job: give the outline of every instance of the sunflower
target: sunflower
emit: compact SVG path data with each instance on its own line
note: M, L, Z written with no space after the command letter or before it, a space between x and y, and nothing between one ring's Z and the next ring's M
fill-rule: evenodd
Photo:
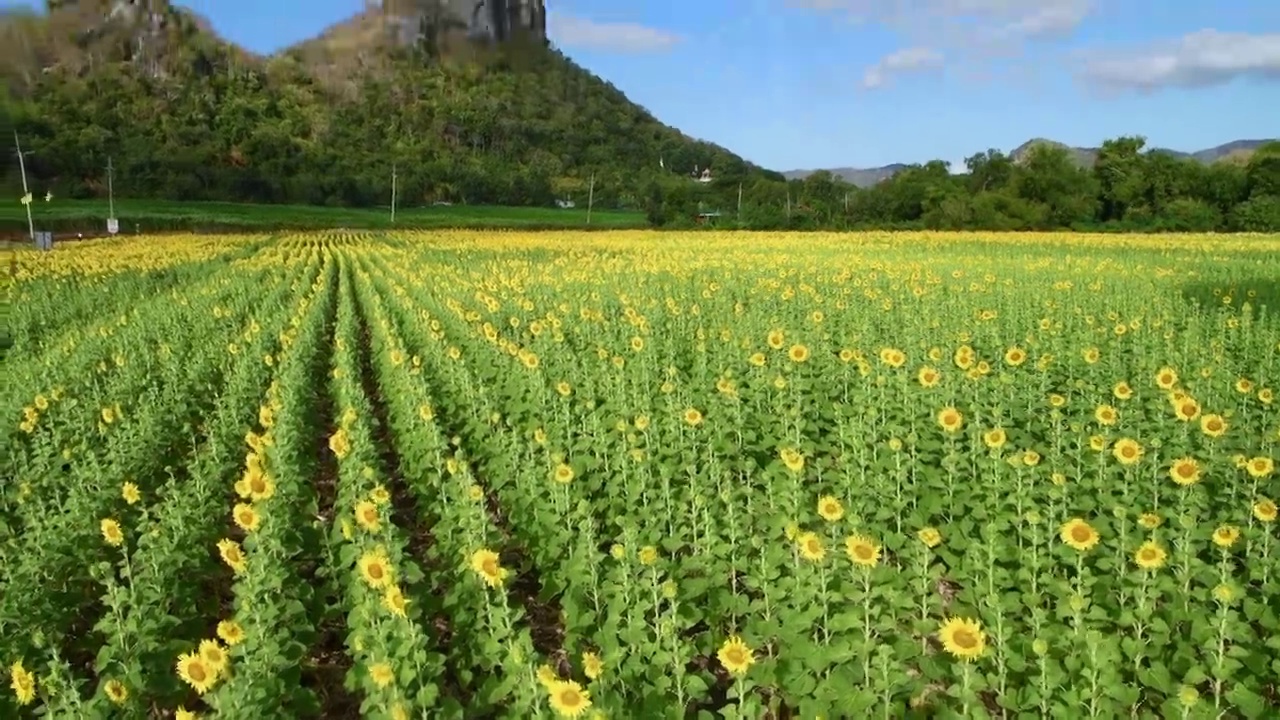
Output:
M1194 420L1200 415L1201 409L1197 401L1189 397L1184 397L1177 402L1175 406L1175 414L1178 419L1182 421L1189 421Z
M1149 530L1157 528L1162 522L1162 518L1157 514L1153 512L1148 512L1140 514L1137 521L1142 528Z
M202 695L209 691L217 682L218 676L197 653L188 653L180 656L177 665L177 670L179 677L199 694Z
M573 468L569 464L559 463L553 472L553 479L557 482L563 484L567 484L572 481L575 475Z
M392 584L387 587L384 593L382 600L383 607L385 608L392 614L399 617L406 617L407 613L407 606L408 602L403 593L397 585Z
M1203 434L1209 437L1214 438L1220 437L1225 433L1228 426L1225 420L1221 415L1213 414L1206 414L1200 417L1200 428Z
M1186 457L1174 461L1169 470L1169 474L1172 480L1177 484L1181 486L1190 486L1196 484L1201 478L1201 468L1198 462L1193 458Z
M1100 352L1098 348L1094 347L1090 347L1085 349L1082 353L1082 357L1087 364L1096 364L1100 359Z
M554 712L561 717L575 718L581 715L591 706L590 693L575 681L559 681L549 687L549 701Z
M1113 450L1113 455L1117 461L1124 465L1131 465L1137 463L1142 457L1144 453L1143 447L1135 440L1126 437L1119 440L1115 443Z
M784 333L780 330L775 329L769 332L767 336L767 344L772 348L776 350L781 349L784 344Z
M329 439L328 446L335 456L340 460L344 459L351 451L351 445L350 440L345 428L339 428Z
M1253 383L1246 378L1238 378L1234 387L1240 394L1248 394L1252 392L1253 387Z
M222 539L216 544L221 558L237 575L243 573L247 566L246 559L239 543L229 539Z
M35 675L23 667L21 660L13 663L10 668L10 685L16 696L19 705L27 705L34 701L37 681Z
M804 559L815 562L820 561L825 557L826 550L821 540L817 534L813 532L803 532L797 537L796 541L801 555Z
M365 583L374 588L384 588L393 581L392 572L389 560L383 552L376 550L366 553L360 557L358 564L361 575Z
M960 411L953 407L946 407L939 411L936 418L939 425L943 430L950 433L954 433L959 431L963 425L964 418Z
M1062 525L1060 532L1060 539L1069 546L1079 551L1086 551L1098 544L1100 537L1096 530L1081 518L1073 518Z
M1005 363L1011 366L1021 366L1027 357L1026 351L1019 347L1010 347L1005 353L1004 358Z
M243 641L244 637L244 632L240 625L234 620L225 620L218 623L216 630L216 634L220 638L229 646L234 646Z
M1259 479L1265 478L1274 472L1274 462L1271 457L1260 456L1249 459L1245 464L1245 468L1250 476Z
M983 441L986 446L991 449L999 449L1007 442L1007 433L1001 428L995 428L988 431L983 434Z
M683 418L686 423L691 426L696 426L703 422L703 415L698 409L690 407L684 411Z
M787 469L794 473L798 473L804 468L805 460L802 454L797 450L793 448L782 448L779 452L780 457Z
M142 498L138 486L131 482L126 482L122 484L121 494L126 503L130 505L136 504Z
M734 635L729 637L717 652L717 657L727 672L736 677L744 676L755 661L752 649L738 636Z
M1153 541L1146 541L1136 551L1134 555L1134 561L1140 569L1149 570L1158 569L1164 565L1167 557L1166 551L1157 543Z
M1166 366L1157 371L1155 378L1155 382L1158 388L1165 391L1170 391L1177 385L1179 378L1178 373L1173 368Z
M807 346L800 344L793 344L788 351L788 356L791 361L797 363L804 363L810 358L810 351Z
M561 681L555 669L549 664L544 664L540 665L535 674L537 681L550 693L555 685Z
M1108 426L1113 425L1117 422L1118 414L1115 408L1110 405L1103 404L1098 406L1095 410L1094 416L1098 423Z
M226 650L217 640L206 639L201 641L198 646L197 653L211 671L217 675L222 675L227 668L229 660Z
M248 491L248 496L255 501L262 501L268 499L274 495L274 481L264 472L258 472L250 475L246 478L246 484Z
M880 559L881 549L875 542L866 536L854 535L846 538L845 543L847 556L855 564L866 568L874 567Z
M1240 535L1240 531L1238 527L1231 525L1223 525L1216 528L1212 536L1213 542L1220 547L1225 549L1231 547L1238 539Z
M941 534L936 528L930 527L925 527L917 532L917 537L927 548L934 548L941 544L943 538Z
M749 356L748 361L750 364L756 367L763 367L767 361L766 356L760 352L756 352Z
M508 574L508 570L500 566L498 554L488 549L480 549L473 553L470 560L470 566L488 586L494 588L501 587Z
M638 558L641 564L647 566L652 566L657 562L658 556L658 551L656 547L652 546L643 546L638 553Z
M1115 398L1119 400L1124 401L1131 399L1133 395L1133 391L1130 385L1125 381L1120 381L1113 386L1112 393Z
M588 651L582 654L581 659L584 674L591 680L597 679L603 673L603 662L597 653Z
M109 545L117 547L123 543L124 539L123 533L120 524L115 519L107 518L100 521L100 532L105 542Z
M1035 467L1041 462L1041 455L1036 451L1028 449L1028 450L1023 451L1021 458L1023 465L1029 467Z
M129 693L128 689L121 681L114 679L109 679L104 686L104 691L108 699L115 705L123 705L129 697Z
M198 716L195 712L188 710L183 706L179 706L175 711L174 720L198 720Z
M394 670L390 664L386 662L378 662L369 666L368 670L370 678L379 689L385 689L395 678L395 674Z
M235 524L246 532L253 532L260 526L260 518L256 510L252 505L244 503L237 503L233 508L232 516Z
M1252 511L1255 517L1260 521L1266 523L1274 522L1277 517L1277 506L1275 502L1266 498L1260 498L1252 505Z
M376 532L380 526L380 519L378 507L375 503L369 500L363 500L357 503L354 512L355 519L358 525L365 530L371 532Z
M985 650L986 640L985 634L977 620L953 617L948 619L943 623L938 632L938 637L947 652L958 659L969 661L980 657Z
M817 506L818 515L823 519L829 522L835 522L841 519L844 514L844 508L838 499L833 496L828 495L819 498Z
M380 506L384 506L390 503L391 497L389 490L383 485L379 484L370 493L370 497L371 501Z

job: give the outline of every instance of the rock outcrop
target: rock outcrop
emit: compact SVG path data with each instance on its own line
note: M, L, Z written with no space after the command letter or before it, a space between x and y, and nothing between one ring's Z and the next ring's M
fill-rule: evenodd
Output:
M546 10L544 0L382 0L381 11L397 43L403 45L434 39L441 35L460 33L470 38L504 42L523 36L546 41Z

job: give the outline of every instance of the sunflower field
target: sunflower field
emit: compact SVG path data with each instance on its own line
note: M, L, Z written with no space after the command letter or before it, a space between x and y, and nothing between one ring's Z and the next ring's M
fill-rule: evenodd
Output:
M1270 718L1280 716L1280 401L1280 238L1272 236L1131 236L955 234L543 233L452 232L140 237L10 252L0 465L0 718L305 718Z

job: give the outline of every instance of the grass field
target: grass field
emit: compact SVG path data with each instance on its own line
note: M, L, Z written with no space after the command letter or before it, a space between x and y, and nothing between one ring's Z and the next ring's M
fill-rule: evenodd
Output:
M168 232L193 230L206 232L235 231L314 230L341 227L355 229L428 229L432 228L539 229L640 228L646 224L643 213L595 210L588 225L586 210L529 207L449 206L398 209L395 226L391 224L389 208L358 209L311 206L119 200L115 206L123 234ZM104 234L110 210L107 201L55 200L47 204L37 198L32 210L36 229L59 232ZM24 206L14 203L0 206L0 236L27 237L28 227Z
M847 717L1270 718L1280 716L1280 476L1280 297L1280 237L697 234L697 243L649 233L489 233L461 232L142 237L12 253L10 345L4 360L0 511L0 659L10 672L0 717L172 717L177 709L230 718Z

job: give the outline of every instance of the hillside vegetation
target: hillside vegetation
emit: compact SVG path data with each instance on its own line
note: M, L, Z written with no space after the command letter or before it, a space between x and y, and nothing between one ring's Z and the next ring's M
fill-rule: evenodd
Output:
M14 126L22 137L34 192L64 198L103 198L109 157L114 163L117 195L147 199L371 207L389 203L394 167L399 201L406 208L437 203L550 207L567 198L583 208L591 194L596 209L644 210L651 225L690 225L701 212L709 224L762 228L1106 229L1211 231L1280 230L1280 148L1275 143L1215 161L1146 149L1140 137L1107 140L1083 166L1074 149L1047 142L1033 143L1009 155L993 150L972 156L964 174L953 175L942 161L905 166L869 188L857 188L824 171L791 181L749 163L723 148L682 135L536 37L480 44L440 35L406 46L387 43L377 12L367 12L293 48L262 58L218 37L202 19L157 1L156 19L142 24L103 20L106 3L83 0L40 15L15 11L0 14L0 127ZM20 195L15 162L0 167L0 190L6 198ZM710 167L713 181L700 184L690 176L695 169Z

